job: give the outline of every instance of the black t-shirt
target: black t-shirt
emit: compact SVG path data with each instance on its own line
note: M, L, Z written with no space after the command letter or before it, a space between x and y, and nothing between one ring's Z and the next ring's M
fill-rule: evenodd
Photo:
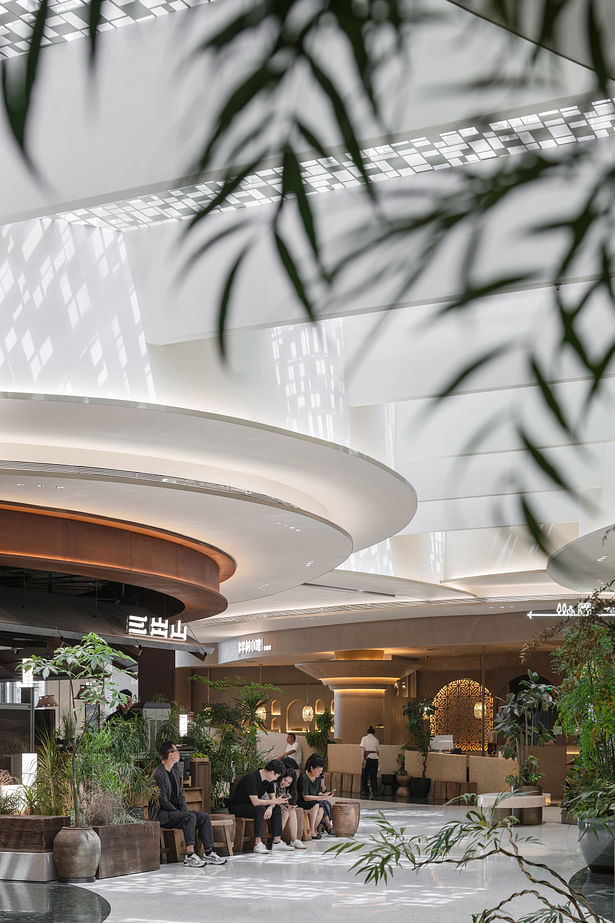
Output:
M247 804L251 804L250 795L252 795L262 798L265 793L273 793L275 789L274 783L265 781L261 778L260 769L243 776L232 795L229 801L229 805Z

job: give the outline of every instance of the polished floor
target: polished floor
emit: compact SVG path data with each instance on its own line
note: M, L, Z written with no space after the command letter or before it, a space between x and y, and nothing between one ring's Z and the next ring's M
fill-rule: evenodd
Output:
M407 869L397 873L388 886L366 886L350 869L353 857L324 855L332 840L309 843L308 850L264 855L244 854L231 859L225 867L191 870L175 864L161 867L161 871L107 880L76 888L52 886L46 911L39 913L24 889L33 887L12 885L9 893L19 902L7 905L8 891L2 893L0 919L18 923L130 923L199 923L203 921L264 923L287 918L295 923L333 920L337 923L360 923L370 920L429 923L470 923L472 914L496 903L527 883L509 860L497 856L460 872L448 866L413 872ZM559 825L559 808L547 808L543 826L518 829L535 839L523 849L539 860L545 860L568 879L585 866L577 844L576 827ZM369 816L380 808L394 823L405 826L409 832L435 832L445 821L463 816L464 808L428 805L362 802L362 821L356 837L363 838L375 828ZM600 913L612 921L613 898L604 881L590 880L585 872L581 877L589 895L596 890L601 893ZM516 910L517 917L533 908L532 903L519 903Z

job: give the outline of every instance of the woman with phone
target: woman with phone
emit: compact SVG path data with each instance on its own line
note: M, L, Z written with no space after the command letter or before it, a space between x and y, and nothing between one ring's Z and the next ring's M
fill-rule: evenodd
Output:
M296 809L297 799L297 792L296 785L297 775L295 770L291 768L287 768L285 775L278 780L277 791L277 796L286 799L286 803L281 805L282 823L282 830L288 828L289 844L296 849L307 849L305 845L298 837L298 821Z
M313 839L321 839L321 835L318 831L318 827L323 819L325 812L324 803L330 804L332 792L322 791L322 782L321 778L324 770L324 762L320 754L313 753L307 760L305 770L299 778L298 787L298 805L309 813L311 834ZM329 824L325 825L329 828Z

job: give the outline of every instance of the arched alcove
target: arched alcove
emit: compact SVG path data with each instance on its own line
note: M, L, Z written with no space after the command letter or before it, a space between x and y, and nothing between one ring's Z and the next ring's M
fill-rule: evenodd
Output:
M271 704L270 711L272 716L280 716L281 712L280 701L276 699L272 699Z
M287 705L286 716L286 730L290 731L305 730L305 725L302 716L303 701L299 699L294 699Z
M280 717L278 716L274 716L271 720L271 731L279 732L281 731L280 722Z
M324 713L325 709L325 705L322 699L317 698L315 702L314 710L316 715L320 715Z
M466 751L480 751L484 742L485 747L487 743L487 734L493 723L493 697L485 687L485 706L484 741L482 734L482 687L478 682L466 677L451 682L440 689L434 698L435 713L430 719L432 734L453 734L454 745Z

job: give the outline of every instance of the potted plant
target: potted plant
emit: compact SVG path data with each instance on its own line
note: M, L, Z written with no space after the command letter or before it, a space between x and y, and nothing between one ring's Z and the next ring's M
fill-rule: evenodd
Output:
M67 678L69 683L70 709L73 720L73 737L69 743L70 783L74 824L61 829L54 839L53 848L57 874L62 881L93 881L99 863L101 847L99 838L93 828L85 823L82 813L79 779L79 758L83 735L79 733L77 716L76 697L81 681L89 680L80 691L80 700L86 704L102 706L108 703L113 707L125 703L125 698L109 678L114 658L133 659L112 649L104 640L94 633L88 633L78 645L58 647L48 659L34 654L24 662L24 670L29 670L47 680L51 675Z
M505 758L517 760L518 774L508 776L506 780L515 792L529 791L540 792L539 780L543 777L539 770L539 760L528 752L532 746L542 746L554 739L553 732L540 721L536 720L536 713L550 711L555 705L555 691L553 685L540 682L539 675L528 669L528 678L520 682L520 690L516 693L509 693L494 720L494 730L503 734L505 741L503 752Z
M402 713L406 719L409 741L406 748L418 750L422 759L422 774L420 778L410 777L410 796L417 798L427 798L432 780L427 777L427 762L432 736L429 718L435 714L435 708L433 704L433 699L426 698L420 702L412 700L404 706Z
M409 785L410 781L410 777L405 767L405 752L407 748L402 748L398 754L397 758L398 768L395 779L397 784L395 795L398 798L407 798L410 794Z
M334 717L327 708L321 714L316 715L316 726L315 730L305 732L306 743L323 757L325 768L327 767L328 749L329 738L334 725Z
M615 705L615 627L612 620L603 618L600 611L606 606L613 606L610 599L603 600L598 592L590 600L584 617L569 619L563 626L564 641L553 657L555 665L563 675L558 697L558 717L565 733L576 739L579 750L573 769L566 782L565 808L578 821L580 846L590 867L612 869L615 835L615 820L613 816L615 804Z

